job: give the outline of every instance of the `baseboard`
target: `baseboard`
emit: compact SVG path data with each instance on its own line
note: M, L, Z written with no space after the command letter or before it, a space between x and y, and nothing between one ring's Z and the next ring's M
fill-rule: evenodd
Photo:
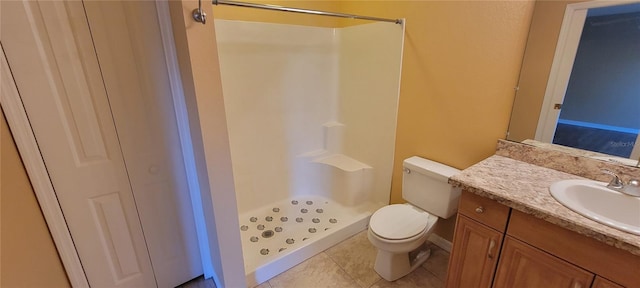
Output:
M449 241L435 234L431 234L428 238L428 240L437 246L448 252L451 252L452 247L452 243Z

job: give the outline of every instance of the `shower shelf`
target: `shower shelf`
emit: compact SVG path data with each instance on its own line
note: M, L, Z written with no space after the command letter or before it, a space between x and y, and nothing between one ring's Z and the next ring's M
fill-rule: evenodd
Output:
M311 161L315 163L320 163L332 166L340 169L345 171L352 172L361 170L366 169L371 169L372 167L345 155L341 154L334 154L326 156L319 157Z

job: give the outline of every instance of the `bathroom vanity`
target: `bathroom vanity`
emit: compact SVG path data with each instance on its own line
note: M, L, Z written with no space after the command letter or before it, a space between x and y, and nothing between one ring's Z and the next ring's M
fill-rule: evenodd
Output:
M459 207L446 287L640 287L640 236L618 230L593 221L576 213L559 203L550 195L548 186L557 181L568 179L585 179L579 176L540 166L525 162L527 156L509 157L519 153L513 153L514 147L508 147L492 156L452 177L450 183L463 189ZM603 180L598 174L605 164L598 162L586 162L576 157L568 157L564 167L577 166L588 176L590 169L597 180ZM638 170L621 167L625 176L637 177ZM536 159L559 156L555 155L535 155Z

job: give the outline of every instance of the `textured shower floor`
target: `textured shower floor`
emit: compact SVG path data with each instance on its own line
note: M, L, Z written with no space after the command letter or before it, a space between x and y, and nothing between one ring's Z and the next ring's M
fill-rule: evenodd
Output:
M283 272L310 257L342 241L367 227L369 217L376 207L366 205L355 207L346 207L329 199L318 196L297 196L290 199L283 200L240 215L240 226L245 267L247 279L249 285L259 284Z

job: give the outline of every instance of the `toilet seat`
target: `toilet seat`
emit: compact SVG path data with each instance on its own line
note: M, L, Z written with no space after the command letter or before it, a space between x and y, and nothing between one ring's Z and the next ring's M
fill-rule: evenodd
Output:
M383 239L394 241L411 239L422 234L427 228L429 218L430 214L417 208L407 204L393 204L382 208L376 211L371 217L369 222L371 231L376 235Z

